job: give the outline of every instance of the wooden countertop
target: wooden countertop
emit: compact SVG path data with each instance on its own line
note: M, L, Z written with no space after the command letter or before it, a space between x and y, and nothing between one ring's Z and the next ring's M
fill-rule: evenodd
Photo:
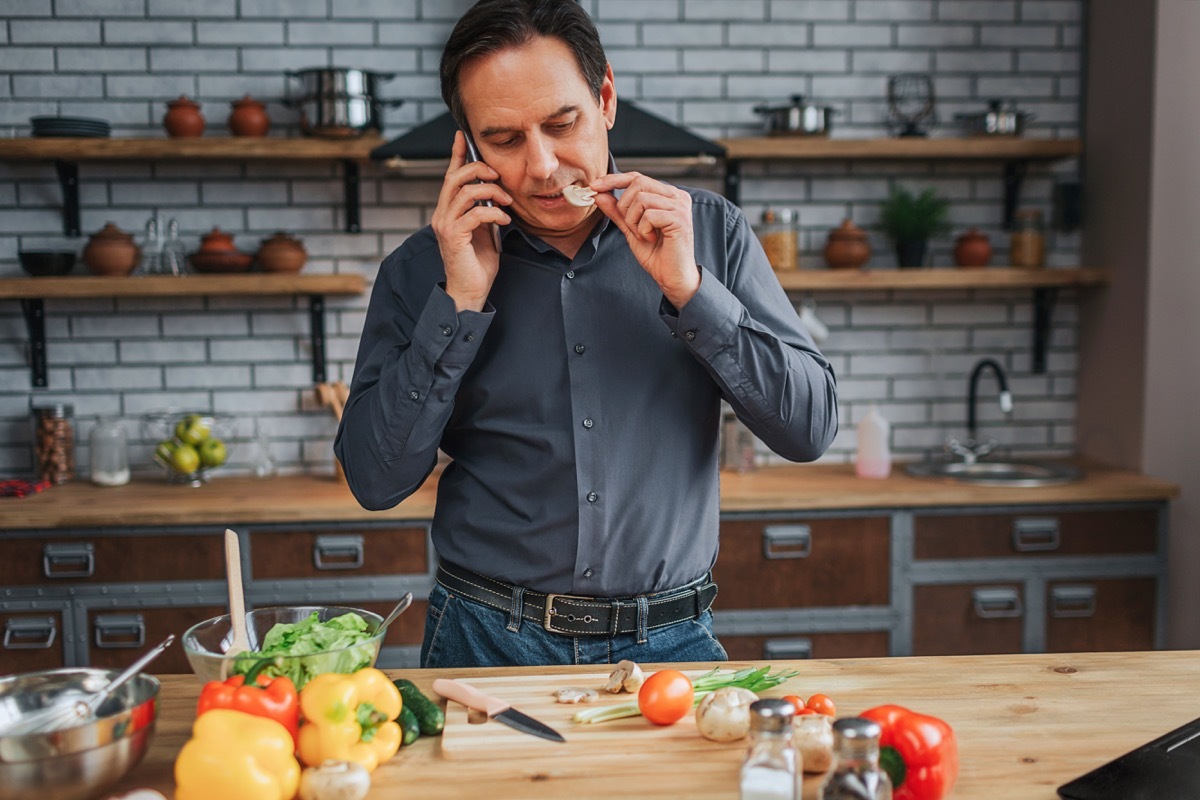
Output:
M437 481L432 477L418 492L393 509L374 513L360 507L344 484L331 477L293 476L259 480L252 477L219 478L197 489L156 480L139 480L118 488L101 488L82 480L57 486L27 498L0 500L0 530L181 525L349 521L364 520L427 520L433 516ZM723 512L793 511L1007 505L1032 505L1164 501L1177 496L1179 487L1169 482L1131 472L1088 465L1084 480L1075 483L1033 488L967 486L950 480L931 480L909 477L898 466L887 480L857 479L851 465L793 465L765 468L742 474L724 471L721 475L721 507Z
M952 797L1000 800L1052 800L1059 785L1198 716L1194 705L1177 700L1200 692L1200 651L1166 651L1135 653L1051 654L771 662L801 670L801 675L766 694L824 692L833 698L843 716L883 703L895 703L945 719L955 729L960 751L960 775ZM595 755L506 757L499 749L494 760L444 760L439 738L421 738L373 773L372 800L417 793L426 798L460 798L486 795L493 798L734 798L744 743L714 744L698 738L688 717L667 731L633 718L599 726L624 726L621 745L598 747ZM149 786L173 796L172 762L189 734L200 684L193 676L164 676L158 730L147 755L114 792ZM414 680L428 695L433 677L473 678L546 674L547 691L570 683L568 676L598 671L594 666L476 670L416 670L391 672ZM648 746L666 735L686 744L686 749ZM820 777L805 779L805 798L816 797ZM567 726L560 730L571 742L589 734ZM686 670L710 665L672 665Z

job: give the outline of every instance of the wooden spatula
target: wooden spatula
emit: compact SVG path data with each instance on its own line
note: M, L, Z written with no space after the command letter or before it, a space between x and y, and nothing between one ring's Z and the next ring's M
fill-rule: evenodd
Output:
M224 662L222 673L227 673L233 662L234 657L250 649L250 644L247 631L239 541L237 533L230 529L225 530L225 550L231 626L233 637L227 652L231 658Z

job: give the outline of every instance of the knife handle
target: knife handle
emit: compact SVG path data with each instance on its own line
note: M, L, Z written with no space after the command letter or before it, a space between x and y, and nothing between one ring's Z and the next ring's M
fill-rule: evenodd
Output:
M432 685L433 691L442 697L459 703L469 708L485 712L492 717L510 708L510 705L467 684L451 679L439 679L434 680Z

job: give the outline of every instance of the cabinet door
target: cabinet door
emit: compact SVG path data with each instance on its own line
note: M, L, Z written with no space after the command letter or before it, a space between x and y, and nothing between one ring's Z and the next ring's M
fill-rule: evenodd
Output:
M964 559L1067 556L1153 554L1157 547L1157 511L1152 509L1115 509L1117 510L1047 513L938 515L917 516L914 520L914 555L916 559Z
M63 620L61 611L39 611L0 613L0 627L3 637L0 647L0 675L60 668L65 666L63 640Z
M1046 651L1051 652L1149 650L1154 648L1154 628L1156 601L1156 581L1149 577L1140 578L1058 581L1047 584Z
M250 536L252 572L255 580L298 578L346 578L400 574L424 574L428 572L427 528L423 525L409 525L392 529L364 530L360 532L325 532L309 530L281 531L252 531Z
M889 633L884 631L827 632L796 635L722 635L717 637L728 653L730 660L781 660L885 657L889 655Z
M715 606L719 609L762 609L856 605L887 606L890 602L890 526L888 517L851 517L767 520L722 520L720 550L713 576L720 588Z
M150 536L100 535L75 538L59 538L48 536L2 540L6 558L0 559L0 585L16 586L62 584L136 583L214 579L225 580L223 538L219 533L208 534L154 535Z
M192 626L207 619L227 613L224 606L204 606L149 608L92 608L88 610L87 666L107 668L120 668L128 665L171 633L176 635L176 642L161 654L146 670L152 674L190 673L191 669L182 646L182 635Z
M1019 653L1023 648L1024 603L1022 586L1018 584L989 583L960 585L926 585L913 587L912 655L945 655Z

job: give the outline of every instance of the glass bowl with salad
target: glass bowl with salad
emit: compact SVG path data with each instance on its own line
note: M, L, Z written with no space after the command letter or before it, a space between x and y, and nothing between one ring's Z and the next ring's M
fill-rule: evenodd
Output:
M222 615L197 624L184 633L182 644L193 671L203 683L249 672L253 666L264 659L276 659L276 663L267 666L261 674L271 677L287 675L300 690L311 678L323 673L350 673L375 664L384 636L378 632L383 620L380 615L361 609L336 606L285 606L259 608L246 613L247 633L251 649L241 653L228 652L233 636L229 614Z

